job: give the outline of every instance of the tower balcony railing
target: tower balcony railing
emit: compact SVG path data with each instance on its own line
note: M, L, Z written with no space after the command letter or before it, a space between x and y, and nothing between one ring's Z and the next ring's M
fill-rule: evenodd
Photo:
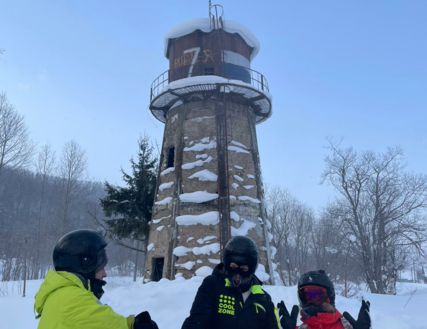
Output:
M167 87L170 83L181 79L199 76L216 76L231 80L230 83L234 80L240 81L251 86L254 89L263 92L269 92L269 89L267 79L260 73L249 68L228 63L223 62L221 63L197 63L193 65L180 67L180 68L168 70L159 75L153 82L151 86L150 102L163 92L167 90Z

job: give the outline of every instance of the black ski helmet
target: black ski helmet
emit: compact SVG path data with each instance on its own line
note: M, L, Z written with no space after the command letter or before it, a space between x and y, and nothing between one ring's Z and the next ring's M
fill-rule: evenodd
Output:
M311 285L320 286L326 289L328 297L329 297L331 305L335 306L335 291L334 286L332 282L327 275L324 270L319 270L317 271L310 271L303 274L300 276L298 284L298 289L304 286ZM298 293L298 297L300 301L301 307L305 307L301 301Z
M56 245L53 251L53 262L56 271L65 271L78 273L87 278L93 278L97 272L107 265L108 260L105 249L108 243L100 234L92 230L84 229L73 231L63 236Z
M258 250L257 246L253 240L248 237L244 236L236 236L231 239L227 243L223 252L223 262L226 268L226 270L231 262L230 260L232 256L241 257L245 259L249 268L248 275L254 274L258 266Z

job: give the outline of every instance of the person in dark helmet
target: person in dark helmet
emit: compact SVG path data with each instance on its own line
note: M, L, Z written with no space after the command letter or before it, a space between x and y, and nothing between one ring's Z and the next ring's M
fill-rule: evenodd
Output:
M294 304L290 315L283 301L278 304L279 313L282 329L343 329L371 329L371 320L369 312L370 307L370 303L362 300L362 304L357 321L346 311L342 314L335 308L335 290L333 284L327 275L322 269L317 271L310 271L303 274L300 278L298 284L298 297L300 304L300 308ZM297 327L296 325L299 311L301 315L302 326Z
M35 297L35 309L40 319L38 329L52 329L56 328L71 329L129 329L158 329L156 323L152 321L148 312L143 312L135 316L124 317L114 312L110 307L99 302L104 292L102 287L107 283L103 280L107 275L104 269L108 261L106 251L107 241L97 232L90 230L77 230L67 234L60 239L53 251L53 261L55 270L50 270Z
M236 236L229 241L223 251L223 262L216 266L212 274L205 278L198 290L190 312L190 316L183 322L182 329L276 329L280 328L274 305L269 294L261 288L262 282L254 275L258 265L258 249L254 241L244 236Z

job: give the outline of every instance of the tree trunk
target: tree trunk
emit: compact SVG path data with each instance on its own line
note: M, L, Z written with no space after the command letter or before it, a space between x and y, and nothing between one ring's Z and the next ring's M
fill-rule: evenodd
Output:
M135 260L134 273L133 282L136 282L137 275L139 262L139 251L135 250ZM136 247L138 250L140 247L140 242L138 239Z

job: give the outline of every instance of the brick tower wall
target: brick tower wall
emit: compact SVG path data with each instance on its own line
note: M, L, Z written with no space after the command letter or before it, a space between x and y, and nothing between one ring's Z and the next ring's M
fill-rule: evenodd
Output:
M217 150L217 133L216 106L224 106L220 102L208 100L190 102L173 108L168 112L162 148L159 181L151 225L149 243L146 260L145 278L152 279L153 259L160 257L164 258L163 278L174 279L176 275L189 278L201 271L208 272L220 262L220 227L218 221L218 183L214 176L218 173ZM231 214L231 235L247 235L255 241L260 250L260 263L268 269L266 252L268 243L264 238L265 231L262 217L262 190L261 177L253 111L249 107L227 102L228 159L230 204ZM175 147L173 168L167 168L170 148ZM206 192L199 195L193 193L198 191Z

